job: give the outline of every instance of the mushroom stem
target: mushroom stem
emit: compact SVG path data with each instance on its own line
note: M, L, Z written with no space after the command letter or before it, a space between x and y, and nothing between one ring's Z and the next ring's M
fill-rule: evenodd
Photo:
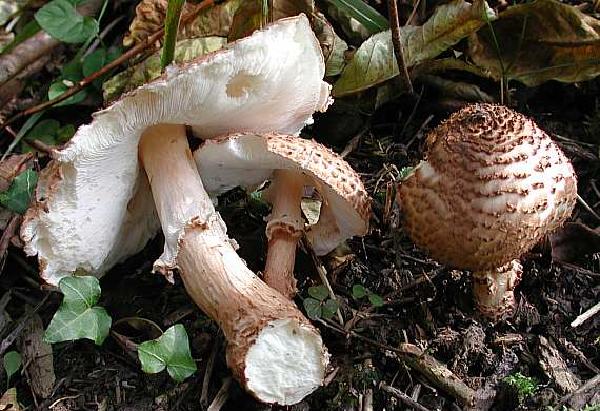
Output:
M146 130L139 145L140 157L149 180L167 244L175 235L176 239L176 263L187 292L201 309L220 325L227 341L227 363L240 383L262 402L286 405L295 404L321 385L328 357L318 333L291 302L269 287L247 268L235 251L224 224L204 189L188 146L184 125L158 125Z
M520 281L522 273L522 267L518 260L514 260L497 269L477 271L473 273L473 290L476 306L482 315L491 319L495 320L512 313L516 305L516 300L514 294L514 290Z
M301 202L304 186L304 180L301 174L295 171L285 170L276 170L274 174L271 191L273 193L272 212L266 231L268 240L268 250L264 274L265 282L272 287L291 300L296 294L296 281L294 277L294 269L297 245L303 230L303 224L301 212Z

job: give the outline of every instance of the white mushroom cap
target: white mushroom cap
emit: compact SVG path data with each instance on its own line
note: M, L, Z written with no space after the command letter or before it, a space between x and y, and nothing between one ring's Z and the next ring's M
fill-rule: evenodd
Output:
M342 241L353 236L367 234L370 209L370 200L358 175L341 157L317 142L285 135L273 134L260 135L247 133L234 135L206 141L194 154L203 183L208 193L216 196L237 186L248 187L261 183L269 179L275 170L297 170L306 176L306 185L315 187L323 199L319 221L309 229L307 236L319 256L331 251Z
M61 277L80 272L100 276L116 263L142 249L146 243L160 228L148 183L138 164L138 143L141 135L148 126L163 123L192 125L195 135L204 138L240 131L298 133L312 118L314 111L325 109L330 102L328 84L323 82L324 64L320 48L306 17L301 16L280 20L249 37L228 45L222 50L181 66L171 66L163 77L136 90L94 116L92 123L81 126L66 148L56 153L56 159L41 176L37 192L37 202L27 213L21 232L28 255L38 255L43 278L51 284L57 284ZM181 227L173 227L166 232L165 251L161 257L164 267L174 264Z

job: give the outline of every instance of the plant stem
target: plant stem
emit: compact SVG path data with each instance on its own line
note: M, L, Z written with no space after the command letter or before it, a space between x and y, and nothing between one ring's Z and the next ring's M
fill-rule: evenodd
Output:
M400 77L406 90L410 94L414 94L412 83L409 76L404 57L401 38L399 20L396 0L388 0L388 11L392 36L392 42L394 47L394 51L399 71Z
M173 61L176 42L181 14L185 0L169 0L168 5L164 29L165 33L161 58L161 73Z
M13 116L0 124L0 130L2 130L8 125L26 116L40 112L74 95L91 83L105 74L142 52L149 47L162 38L165 32L162 29L151 36L116 59L106 65L96 72L80 81L70 88L64 93L53 99L31 107ZM215 4L217 0L203 0L195 11L181 20L185 23L196 17L199 12L204 9Z

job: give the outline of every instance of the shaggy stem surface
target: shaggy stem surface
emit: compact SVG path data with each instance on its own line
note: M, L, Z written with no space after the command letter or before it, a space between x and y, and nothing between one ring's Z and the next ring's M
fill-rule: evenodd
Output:
M274 174L272 191L273 195L272 202L273 206L270 221L267 227L267 235L269 240L267 258L264 273L264 277L267 284L291 300L296 294L296 281L294 275L294 269L297 245L302 232L303 224L301 212L301 202L304 186L304 178L297 171L277 170Z
M227 341L227 363L243 386L261 401L286 405L295 404L321 385L328 357L318 333L291 302L262 282L240 259L226 233L226 228L205 191L190 152L183 125L158 125L146 131L140 143L140 156L150 183L166 241L177 234L177 265L187 292L201 309L220 325Z

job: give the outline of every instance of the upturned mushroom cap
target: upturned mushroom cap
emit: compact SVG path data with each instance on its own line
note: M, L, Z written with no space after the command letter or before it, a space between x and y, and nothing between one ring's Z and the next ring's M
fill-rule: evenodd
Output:
M543 236L559 227L570 216L576 201L576 177L572 165L555 143L532 120L503 106L487 104L476 104L467 107L454 114L428 135L426 157L398 187L398 199L405 221L404 228L418 246L427 250L439 261L458 268L473 270L496 269L531 249Z
M148 183L138 164L138 144L140 136L149 126L162 123L191 125L196 136L204 138L241 131L298 133L317 110L324 110L329 103L329 85L323 81L324 64L319 45L305 16L280 20L249 37L228 45L222 50L181 66L171 66L163 77L136 90L94 116L92 123L81 127L65 149L56 152L56 158L42 175L36 194L37 201L27 214L21 232L28 255L38 255L43 278L50 283L57 284L61 277L81 272L100 276L116 263L141 250L149 239L157 233L160 227ZM166 245L158 265L173 267L182 226L165 229Z
M217 195L238 186L251 187L270 179L275 170L296 170L306 177L306 185L315 187L322 197L321 216L317 223L310 227L307 236L319 256L331 251L342 241L353 236L366 234L370 212L370 200L358 174L339 156L324 146L314 141L278 134L268 134L262 135L252 133L234 135L207 141L194 153L198 168L207 192Z

